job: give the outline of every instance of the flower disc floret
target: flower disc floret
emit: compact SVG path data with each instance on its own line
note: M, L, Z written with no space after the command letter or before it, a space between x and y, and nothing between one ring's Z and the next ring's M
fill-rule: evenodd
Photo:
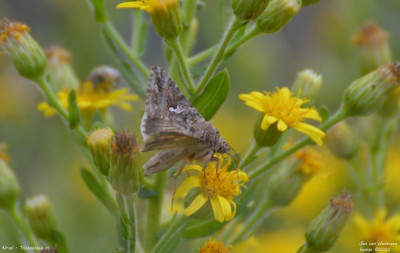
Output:
M247 174L238 170L227 171L230 164L229 156L219 156L219 163L217 168L217 162L212 162L204 169L199 165L190 165L185 167L183 171L196 171L198 175L187 177L175 193L174 199L186 196L189 191L193 189L199 190L199 194L195 197L189 206L185 209L184 214L189 216L195 213L209 201L210 201L213 211L215 219L220 222L227 221L233 218L236 212L236 204L233 200L234 197L240 195L241 191L240 187L249 180Z
M264 114L261 124L261 128L265 130L276 122L278 131L283 132L289 128L293 128L307 135L320 146L322 143L322 138L326 135L323 131L312 125L303 122L306 118L320 122L323 120L315 108L304 108L301 106L310 101L293 96L292 92L286 87L282 88L277 88L275 92L272 93L268 92L263 93L254 91L249 94L242 94L238 97L244 101L246 105Z

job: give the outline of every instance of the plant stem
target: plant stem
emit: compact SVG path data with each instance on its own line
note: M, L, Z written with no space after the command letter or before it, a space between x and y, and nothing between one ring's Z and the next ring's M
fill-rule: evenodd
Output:
M149 76L148 68L145 65L140 59L137 55L135 55L132 51L127 45L116 30L115 28L109 20L108 20L103 23L103 24L105 31L109 34L112 39L118 46L121 50L131 61L147 79Z
M152 253L163 253L163 250L168 247L168 243L169 243L171 238L172 238L178 234L182 232L181 231L190 220L190 218L186 216L183 216L175 218L174 222L170 225L168 229L163 235L155 246L151 252Z
M133 51L136 56L139 56L141 48L141 40L144 38L141 38L142 32L143 16L143 12L137 9L135 9L133 10L134 20L134 29L132 41L132 45Z
M254 139L253 138L251 147L250 147L245 155L241 160L238 166L238 169L244 168L243 167L248 165L249 160L251 160L258 152L261 148L262 147L258 145Z
M125 199L128 211L129 227L129 238L128 249L128 253L134 253L136 248L137 234L136 212L135 209L135 196L131 195L133 196L126 196Z
M222 60L225 53L226 49L230 42L237 29L240 28L241 21L237 19L234 17L232 21L231 21L220 42L217 50L213 58L209 64L207 69L203 75L196 90L196 95L200 95L204 88L207 84Z
M263 223L265 219L271 215L272 213L278 209L279 208L275 206L270 202L269 198L268 198L263 201L251 215L244 223L244 224L231 240L229 240L229 244L235 244L241 241L246 239Z
M307 137L300 141L295 144L285 151L273 157L265 163L261 165L252 171L249 172L248 175L250 179L253 179L257 177L277 163L281 161L301 148L312 142L311 138ZM335 124L339 122L347 117L347 112L342 106L337 112L337 113L330 118L321 125L320 129L324 131L328 129Z
M161 172L156 174L154 180L153 189L158 194L149 200L147 212L146 237L145 235L145 251L150 252L156 242L156 238L160 225L160 219L163 199L164 197L164 192L168 178L167 171Z
M174 52L177 60L179 64L181 72L181 74L183 78L186 89L192 95L195 90L192 78L186 61L186 58L183 51L180 40L177 38L175 38L170 40L166 41L167 43L171 48Z
M9 212L13 220L14 221L25 238L30 245L29 246L35 247L39 247L40 245L38 241L36 239L27 221L19 208L18 207L16 202L11 208Z
M189 47L188 43L192 20L195 15L196 11L197 4L197 0L184 0L182 4L183 21L185 25L184 24L184 29L182 32L180 36L181 44L182 44L183 50L186 54L184 55L187 55Z
M224 56L226 56L230 54L246 42L256 36L260 34L256 28L254 28L247 33L236 41L231 44L230 44L228 48L224 54ZM211 47L189 58L188 61L189 66L193 66L199 63L200 62L205 60L212 56L218 49L218 45L215 45Z

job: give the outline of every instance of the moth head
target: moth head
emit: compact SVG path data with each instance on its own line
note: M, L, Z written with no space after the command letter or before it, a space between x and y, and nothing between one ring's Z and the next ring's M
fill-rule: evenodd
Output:
M231 149L230 147L224 138L220 138L219 143L219 145L216 151L216 152L221 153L228 153Z

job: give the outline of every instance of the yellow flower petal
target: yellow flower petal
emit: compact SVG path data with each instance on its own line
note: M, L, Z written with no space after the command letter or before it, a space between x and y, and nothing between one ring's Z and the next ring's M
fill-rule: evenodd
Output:
M180 198L182 196L186 195L190 189L195 188L201 187L201 182L199 177L197 176L191 176L187 178L186 178L179 187L174 195L174 199Z
M261 125L261 129L266 130L269 126L277 121L277 118L266 115L263 118Z
M223 222L224 220L224 218L221 205L219 199L215 197L214 198L210 198L211 204L213 211L215 219L219 222Z
M281 132L285 131L288 127L288 126L284 121L280 120L279 120L277 125L277 129Z
M185 209L184 214L184 215L189 216L198 211L208 200L207 196L203 194L199 194L187 208Z
M116 8L118 9L121 8L141 8L147 6L142 2L136 1L134 2L126 2L118 4Z
M293 128L300 132L301 132L309 136L313 141L319 145L322 145L322 139L325 135L325 133L323 131L316 127L305 123L299 122L293 126Z
M219 196L217 197L220 203L221 209L225 220L226 217L231 217L232 213L232 209L230 204L228 200L225 197Z

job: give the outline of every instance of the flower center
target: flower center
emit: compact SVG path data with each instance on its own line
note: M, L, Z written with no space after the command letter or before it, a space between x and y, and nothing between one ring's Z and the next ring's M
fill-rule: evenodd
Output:
M202 172L201 177L201 185L204 191L208 193L211 197L220 196L224 197L228 199L232 198L232 196L240 194L240 190L238 180L238 172L234 171L226 172L228 165L226 165L222 168L217 169L214 162L212 165L207 166L207 168Z
M206 242L204 246L200 249L199 249L198 253L229 253L232 251L228 248L230 247L225 247L221 241L219 242L211 238L210 240Z
M20 23L16 22L12 22L7 19L3 19L0 23L0 41L5 42L11 37L17 40L21 37L21 33L28 32L29 32L29 28L27 25Z

